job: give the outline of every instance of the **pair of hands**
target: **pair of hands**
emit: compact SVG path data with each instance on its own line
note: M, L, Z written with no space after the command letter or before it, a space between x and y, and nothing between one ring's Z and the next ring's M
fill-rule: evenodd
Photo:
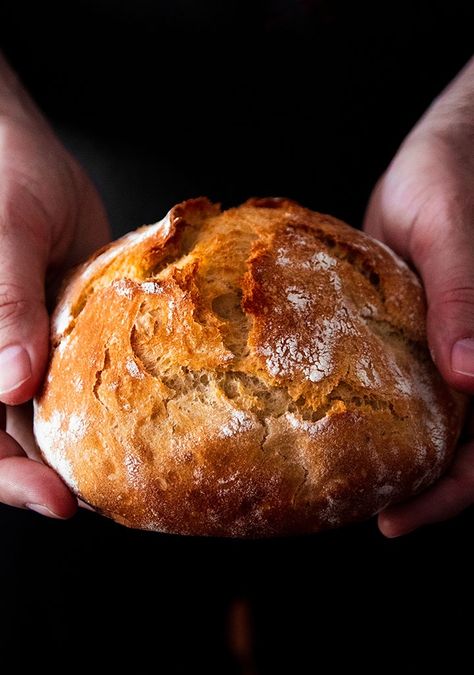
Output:
M0 305L0 502L33 510L52 517L67 518L74 514L78 503L56 473L40 462L32 435L30 411L21 405L31 399L40 385L47 359L49 326L44 287L108 240L110 235L105 211L89 179L62 146L4 61L0 59ZM423 279L428 301L428 339L433 358L446 382L471 395L474 389L474 59L430 108L405 141L373 192L366 214L365 229L412 263ZM426 492L408 502L390 508L379 515L379 527L386 536L399 536L424 524L452 517L474 502L474 435L461 446L448 473Z

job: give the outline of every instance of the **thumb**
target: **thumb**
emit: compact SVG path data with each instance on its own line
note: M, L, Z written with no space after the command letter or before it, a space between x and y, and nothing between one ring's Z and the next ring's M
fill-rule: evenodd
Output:
M47 359L48 347L49 321L44 302L44 281L48 247L47 237L38 235L21 223L0 220L0 401L11 406L22 403L33 397L41 381Z
M474 238L473 221L466 213L453 212L452 208L447 212L440 211L431 219L414 225L410 245L411 258L423 278L428 304L428 316L427 321L428 339L433 358L444 379L454 387L469 393L474 393Z

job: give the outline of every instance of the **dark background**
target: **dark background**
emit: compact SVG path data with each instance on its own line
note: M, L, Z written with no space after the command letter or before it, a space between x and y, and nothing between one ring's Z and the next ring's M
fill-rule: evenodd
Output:
M472 54L474 15L472 2L367 3L304 0L117 2L111 0L38 3L10 0L0 4L0 36L2 48L61 136L93 176L106 202L115 234L161 218L170 206L184 198L204 194L230 207L253 195L285 195L360 226L371 188L418 117ZM124 669L134 673L329 673L363 668L367 672L425 672L447 658L452 672L462 672L453 662L470 656L469 622L460 617L472 608L472 513L392 542L380 537L373 522L322 535L264 542L201 540L133 532L84 512L65 524L3 507L0 512L0 610L5 627L0 634L0 660L15 659L9 673L75 671ZM229 638L229 618L239 597L251 608L254 671Z

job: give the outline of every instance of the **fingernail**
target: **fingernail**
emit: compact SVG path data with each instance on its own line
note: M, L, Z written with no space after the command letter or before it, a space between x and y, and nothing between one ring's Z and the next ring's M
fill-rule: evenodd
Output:
M379 528L381 532L385 537L390 539L398 537L399 535L397 528L392 524L391 520L386 519L379 516Z
M12 392L31 377L31 364L29 356L25 349L19 345L11 345L0 351L0 396Z
M385 527L382 531L382 528L381 531L384 537L388 539L394 539L399 537L405 534L396 530L392 530L389 528Z
M32 503L28 503L24 505L29 509L36 512L44 516L52 518L60 519L64 520L65 519L54 512L44 505Z
M451 366L453 371L468 376L474 377L474 338L466 338L457 341L452 348L451 359Z
M417 528L415 527L404 528L406 529L401 528L397 521L393 519L389 516L380 514L378 518L379 529L384 536L389 539L394 539L408 534Z

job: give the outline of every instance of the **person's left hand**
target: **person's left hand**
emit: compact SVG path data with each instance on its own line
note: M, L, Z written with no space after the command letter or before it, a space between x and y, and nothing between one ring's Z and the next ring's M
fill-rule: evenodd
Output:
M365 223L366 231L387 244L414 265L423 280L428 304L427 326L429 347L433 358L444 379L453 387L468 394L474 394L474 60L436 102L404 142L392 163L375 188L368 207ZM379 515L379 527L386 536L394 537L411 531L422 525L447 519L456 515L474 502L474 408L470 407L464 436L449 470L435 485L410 501L388 508Z

